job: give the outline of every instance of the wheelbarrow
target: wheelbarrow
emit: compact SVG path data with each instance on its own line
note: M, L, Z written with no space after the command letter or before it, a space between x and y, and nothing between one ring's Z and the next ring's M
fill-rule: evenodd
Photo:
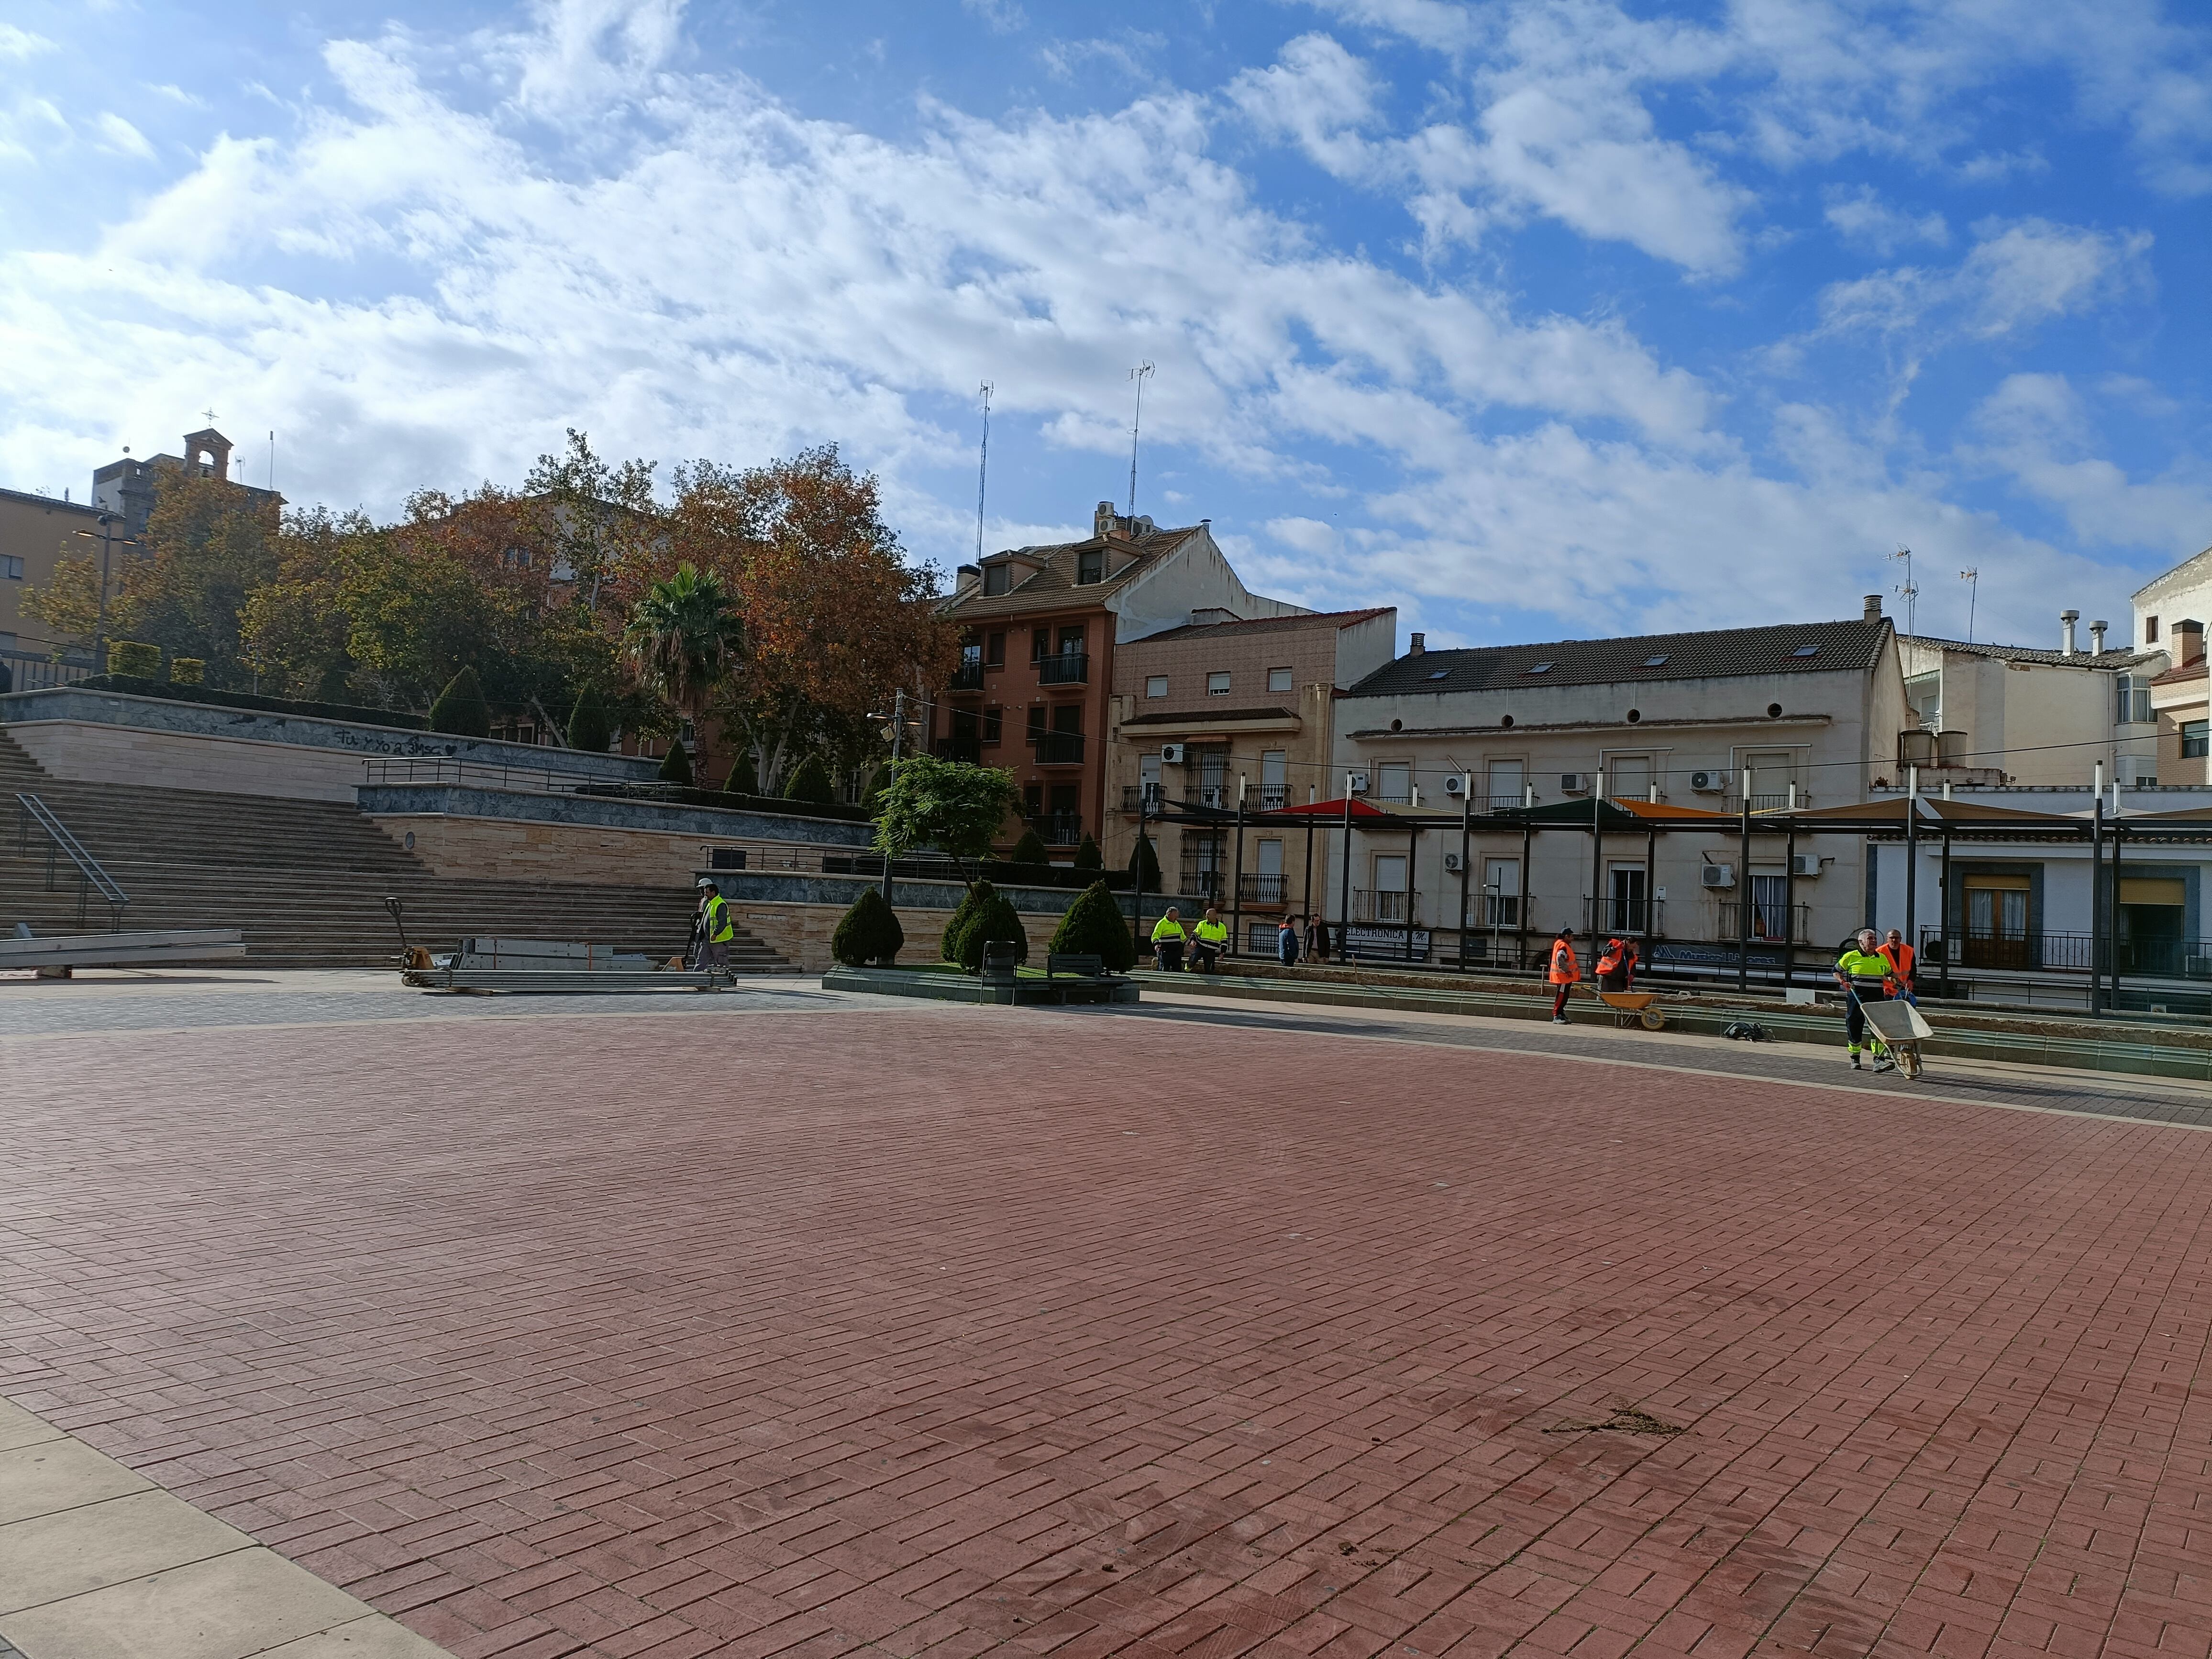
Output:
M1600 990L1597 994L1599 1000L1612 1010L1616 1028L1625 1028L1639 1024L1646 1030L1657 1030L1664 1028L1665 1016L1657 1006L1658 994L1652 992L1613 992Z
M1933 1036L1932 1029L1915 1006L1901 1000L1862 1002L1863 1013L1904 1080L1914 1081L1922 1076L1923 1068L1920 1042Z

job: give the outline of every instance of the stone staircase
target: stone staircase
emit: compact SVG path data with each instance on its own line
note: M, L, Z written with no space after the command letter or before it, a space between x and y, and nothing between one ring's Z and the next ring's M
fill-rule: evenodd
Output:
M236 927L243 932L249 963L270 967L386 967L397 963L398 937L383 902L386 894L402 898L409 941L443 951L471 934L587 941L665 957L683 949L688 937L696 895L681 888L441 878L348 805L74 781L52 777L0 731L0 934L25 921L40 935L79 932L77 872L65 857L57 860L54 891L46 890L47 838L34 825L19 852L17 793L37 793L131 897L123 924L130 929ZM732 949L732 968L743 974L793 971L771 948L740 929ZM110 913L95 893L85 912L84 931L105 931Z

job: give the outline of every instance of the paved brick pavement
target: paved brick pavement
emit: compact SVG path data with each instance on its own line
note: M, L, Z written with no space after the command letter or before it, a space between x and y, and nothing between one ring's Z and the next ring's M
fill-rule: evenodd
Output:
M453 1019L0 1041L0 1389L463 1656L1063 1656L1696 1655L2180 1656L2212 1653L2212 1404L2195 1385L2212 1329L2212 1134L2192 1129L1281 1030L996 1009L880 1008L731 1017ZM1634 1433L1624 1406L1683 1431Z

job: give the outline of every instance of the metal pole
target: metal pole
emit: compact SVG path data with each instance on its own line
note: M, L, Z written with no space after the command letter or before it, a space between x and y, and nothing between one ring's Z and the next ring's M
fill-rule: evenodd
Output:
M1751 900L1750 842L1752 770L1747 766L1743 769L1741 808L1739 932L1739 956L1738 991L1748 992L1748 949L1751 933Z
M1601 931L1599 921L1602 888L1601 816L1604 795L1604 773L1601 769L1594 777L1592 830L1592 872L1590 909L1589 915L1590 948L1593 957L1597 954L1597 938Z
M1647 837L1644 930L1647 943L1656 936L1658 927L1658 921L1656 875L1656 822L1647 821Z
M1516 969L1525 969L1530 907L1533 898L1532 862L1533 852L1533 820L1524 820L1524 830L1519 901L1516 908Z
M2112 965L2109 983L2109 1006L2117 1012L2120 1008L2122 948L2121 927L2123 917L2119 897L2122 884L2124 829L2119 821L2116 785L2113 819L2112 825L2112 877L2109 889L2111 907L2107 931L2110 944Z
M1140 775L1139 788L1139 807L1136 848L1133 856L1133 869L1134 876L1133 927L1136 948L1140 957L1145 945L1142 920L1146 841L1146 793Z
M1415 875L1418 829L1408 828L1407 909L1405 936L1404 959L1410 963L1413 958L1413 938L1414 907L1417 895Z
M1459 965L1462 974L1468 969L1468 910L1469 896L1471 847L1472 772L1464 775L1462 791L1462 832L1459 933L1460 951Z
M1942 984L1943 995L1948 999L1953 995L1952 970L1952 941L1949 924L1953 903L1951 824L1948 817L1943 823L1939 884L1941 912L1939 934L1942 961Z
M1908 945L1913 945L1917 939L1917 823L1918 817L1917 766L1908 768L1908 791L1906 799L1905 875L1905 914L1903 936Z
M1352 776L1347 773L1345 781L1343 824L1344 832L1340 888L1340 917L1339 934L1339 960L1346 962L1350 960L1348 941L1352 818Z
M1244 815L1248 778L1240 773L1236 832L1237 839L1232 872L1232 931L1229 955L1240 953L1243 938L1241 921L1242 867L1244 848Z
M2090 1012L2093 1018L2100 1017L2103 1005L2104 908L2101 891L2103 877L2103 766L2098 762L2093 771L2093 811L2091 820L2091 867L2089 874L2092 945Z
M1794 811L1789 818L1785 849L1785 890L1783 982L1786 991L1792 984L1796 945L1794 889L1796 875L1796 845L1797 829Z
M1315 804L1315 790L1310 784L1304 873L1301 890L1301 912L1310 928L1315 915L1311 884L1315 842L1315 816L1312 810ZM1307 938L1301 938L1301 957L1310 953L1305 949L1310 939L1310 933Z

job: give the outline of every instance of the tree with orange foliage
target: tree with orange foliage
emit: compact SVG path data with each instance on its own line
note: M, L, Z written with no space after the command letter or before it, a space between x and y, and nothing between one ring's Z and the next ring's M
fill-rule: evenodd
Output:
M677 469L663 559L716 572L737 600L743 635L712 706L731 733L752 751L760 787L773 794L806 753L820 753L849 765L878 750L870 715L887 708L898 687L917 690L945 681L957 652L957 632L939 612L939 573L905 562L896 536L880 517L878 481L854 471L829 444L742 471L704 461Z

